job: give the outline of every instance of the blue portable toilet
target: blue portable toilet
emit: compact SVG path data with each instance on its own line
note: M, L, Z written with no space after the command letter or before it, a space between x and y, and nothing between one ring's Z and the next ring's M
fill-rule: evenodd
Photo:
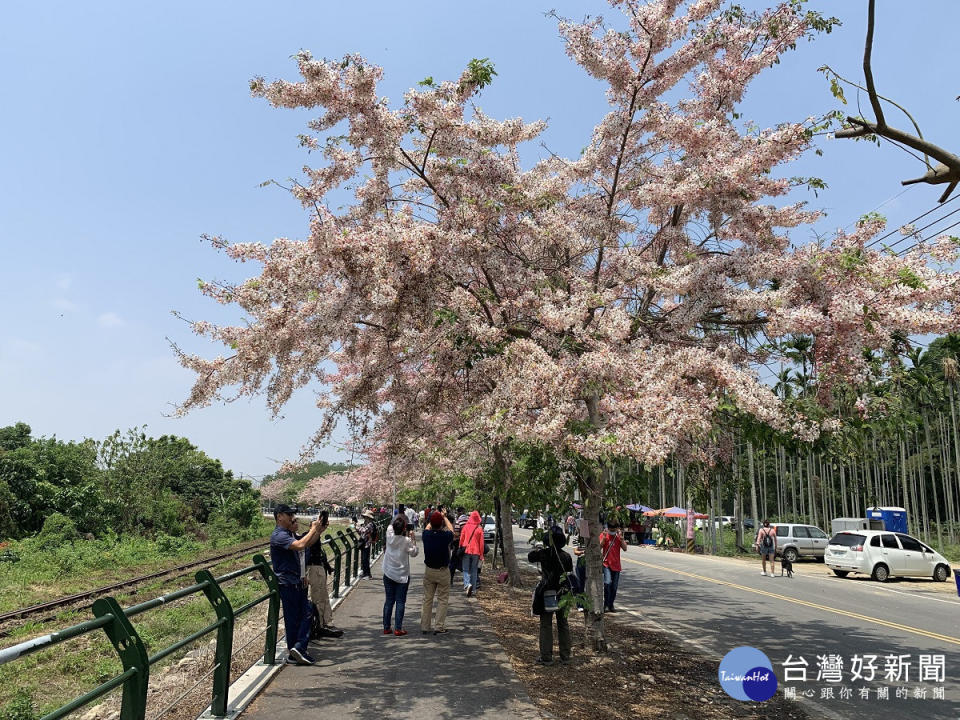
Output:
M907 516L906 509L899 507L885 507L879 507L867 508L867 518L873 520L881 520L885 530L896 532L908 533Z

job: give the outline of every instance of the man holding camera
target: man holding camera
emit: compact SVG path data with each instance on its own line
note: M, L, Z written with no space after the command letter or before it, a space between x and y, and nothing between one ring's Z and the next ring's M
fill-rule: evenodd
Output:
M627 550L627 545L620 531L619 521L611 520L608 524L608 529L602 532L599 539L602 553L604 592L604 611L613 613L618 612L614 606L622 569L620 553Z
M321 626L316 634L319 637L340 638L344 631L332 628L333 612L330 604L327 580L328 573L334 573L320 542L309 548L307 559L307 582L309 587L311 603L316 607ZM320 514L318 518L321 537L329 526L328 511L324 510Z
M270 539L270 552L273 569L278 581L281 603L283 608L288 652L288 663L302 665L312 665L314 661L307 651L310 635L312 617L306 586L306 551L321 538L320 520L315 520L306 534L298 539L295 534L297 522L295 510L286 504L278 504L274 510L276 525Z

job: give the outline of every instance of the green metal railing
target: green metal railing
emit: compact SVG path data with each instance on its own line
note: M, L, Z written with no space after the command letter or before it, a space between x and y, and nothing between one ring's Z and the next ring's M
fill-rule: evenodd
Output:
M280 615L279 585L270 564L263 555L254 555L252 565L215 578L208 569L195 573L195 584L125 609L112 597L104 597L95 601L92 607L94 619L0 650L0 665L52 647L71 639L102 629L115 649L122 666L121 673L46 715L40 720L58 720L121 686L123 692L120 720L145 720L150 667L208 634L216 632L211 703L211 714L222 717L227 714L235 619L264 602L268 602L263 661L264 665L275 665ZM201 593L206 597L217 617L214 622L151 656L131 620L138 615L176 600ZM360 539L351 528L346 533L340 531L320 543L321 550L330 548L334 556L333 598L340 597L341 586L347 587L359 573ZM266 593L235 609L223 591L222 584L258 571L268 588ZM378 524L377 540L371 550L371 558L376 557L383 548L386 520ZM341 573L345 557L346 571L341 585Z

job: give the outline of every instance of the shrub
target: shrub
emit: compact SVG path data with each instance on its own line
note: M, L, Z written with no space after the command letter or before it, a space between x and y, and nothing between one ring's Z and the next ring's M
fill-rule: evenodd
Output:
M227 516L235 522L242 528L250 528L261 515L260 503L252 495L246 494L241 496L237 499L227 504L226 511Z
M62 514L54 512L47 517L42 528L36 537L36 542L46 547L61 547L71 544L80 537L74 521Z
M156 548L159 553L169 555L176 555L181 553L186 550L198 550L199 546L195 541L185 536L175 537L162 533L156 537L155 542Z

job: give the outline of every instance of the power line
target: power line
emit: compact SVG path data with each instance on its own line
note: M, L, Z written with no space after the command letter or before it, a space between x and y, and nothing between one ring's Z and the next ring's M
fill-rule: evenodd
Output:
M922 243L930 240L942 234L956 226L960 225L960 221L956 221L956 222L931 234L927 238L922 238L913 244L904 249L897 252L897 256L901 257L911 250L915 248Z
M960 195L955 195L944 203L939 204L906 223L902 224L895 229L886 233L886 234L865 244L865 247L870 247L899 232L901 227L912 224L932 213L944 207L951 202L957 199ZM931 225L943 219L957 210L955 210L950 213L931 223ZM930 225L924 226L929 227Z
M871 210L870 213L875 212L889 203L897 199L915 187L915 185L910 185L895 195L890 197ZM844 226L844 230L848 229L860 220L856 219Z

